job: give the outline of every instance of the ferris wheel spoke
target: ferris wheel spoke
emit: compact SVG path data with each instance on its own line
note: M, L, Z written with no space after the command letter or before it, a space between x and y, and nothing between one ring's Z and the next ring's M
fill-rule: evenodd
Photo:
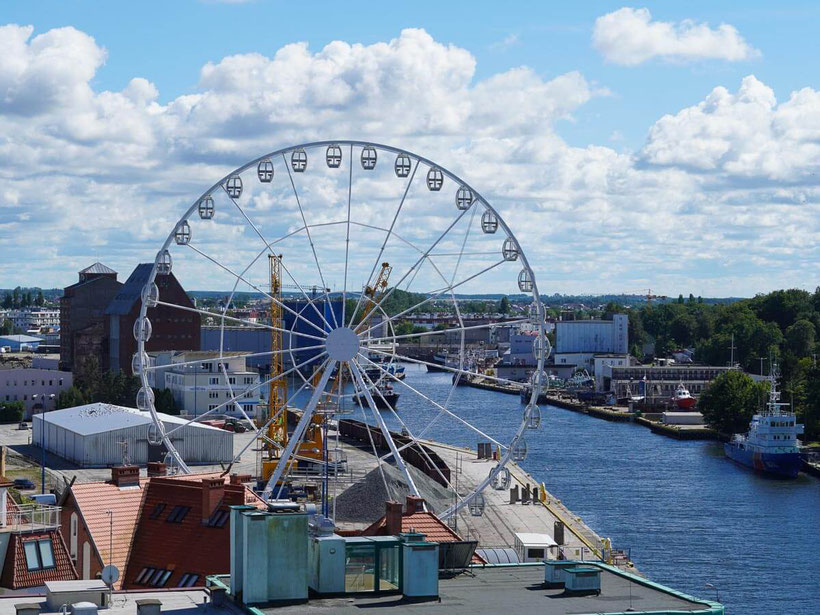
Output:
M269 439L264 436L264 433L271 424L276 420L295 398L297 396L308 386L309 382L306 380L288 399L272 416L268 418L266 422L256 430L256 437L250 440L239 452L234 458L231 463L231 465L239 461L241 457L255 441L262 437L269 441ZM322 367L326 364L329 359L327 359L323 362Z
M325 389L330 378L336 361L332 360L325 369L307 405L303 411L302 415L278 462L274 471L271 475L263 492L263 499L268 500L272 494L283 473L288 461L291 457L297 444L302 438L309 424L319 400L324 393Z
M362 421L366 428L373 456L376 461L378 470L387 496L392 499L392 493L384 471L383 463L383 459L378 453L370 426L364 403L359 403L359 408L361 412ZM364 395L363 390L359 388L359 384L355 378L351 378L354 390L354 394L360 395L360 401Z
M349 254L351 215L352 183L353 155L353 144L350 145L349 166L348 197L347 208L347 221L346 228L345 251L344 274L342 301L342 326L345 326L346 320L346 308Z
M330 325L329 321L326 318L318 309L315 305L314 299L310 298L302 286L291 273L290 271L281 258L279 262L283 270L293 283L300 291L308 303L328 328L328 330L332 330L334 327ZM327 300L327 295L326 290L323 286L323 289L325 300ZM332 305L328 302L331 311L333 310Z
M396 420L400 423L403 429L407 432L410 442L397 448L397 453L399 453L407 448L411 448L415 446L418 451L425 457L427 461L436 471L449 488L456 492L455 488L443 474L437 464L432 461L424 446L420 443L406 424L391 405L387 401L384 396L373 381L367 374L365 370L359 370L370 385L377 393ZM382 462L388 459L395 453L391 452L379 458Z
M389 291L387 291L370 312L361 319L366 321L374 311L380 308L385 301L387 301L393 293L413 272L421 263L447 235L461 220L467 212L474 208L472 203L469 208L461 211L450 224L436 239L430 246L413 265Z
M275 327L262 323L256 323L243 319L209 311L197 308L193 308L163 301L157 301L157 305L165 306L215 318L221 320L226 320L243 324L250 328L262 329L281 332L296 336L320 341L324 341L324 338L308 334Z
M382 326L385 322L393 322L398 318L405 315L434 300L438 297L448 292L452 293L453 290L488 272L507 261L501 260L470 276L462 280L455 284L450 284L444 288L435 290L428 297L412 306L392 316L390 316L384 321L362 332L364 335L376 327ZM377 305L375 309L380 306Z
M395 382L403 386L416 395L425 400L437 408L440 412L445 413L479 435L488 439L500 447L507 448L507 447L454 413L404 381L400 379L383 368L379 365L360 353L358 356L363 358L378 369Z
M405 279L411 275L416 268L444 238L461 219L465 215L468 210L463 210L455 219L438 237L427 250L404 275L400 278L396 284L381 297L377 303L362 319L366 321L375 310L379 309L382 305L402 283Z
M318 258L315 247L300 199L292 174L284 153L281 154L286 168L297 204L305 229L306 234L313 256L327 302L331 307L331 313L336 328L339 326L328 294L328 289Z
M474 330L526 323L531 323L532 319L518 319L516 320L484 323L484 324L450 328L438 330L426 330L422 332L398 335L396 336L376 338L370 338L370 342L376 342L432 336Z
M455 374L466 375L479 376L484 379L494 382L517 386L521 386L521 383L519 382L462 369L453 368L413 358L397 353L391 353L380 351L370 347L366 351L378 355L392 358L401 362L406 362L433 367L439 370L447 371Z
M249 387L243 391L243 393L255 391L276 381L287 376L304 366L317 360L327 354L324 352L316 356L312 357L282 373ZM234 397L191 419L185 423L174 428L165 434L168 436L191 424L200 420L205 416L213 413L235 402L238 397Z
M231 354L231 358L237 359L244 358L257 358L282 354L292 353L292 349L280 349L273 351L266 351L254 353ZM196 360L174 363L173 367L179 367L197 365L201 365L203 360ZM143 366L142 371L148 372L167 369L168 365ZM322 349L327 348L325 344L297 348L300 351Z
M249 286L280 307L311 326L321 333L326 332L314 323L297 312L262 289L245 278L242 274L238 274L218 261L189 243L188 246L193 250L228 273L236 278L237 282L241 281ZM257 256L246 269L250 268L262 255L269 251L267 247L257 254Z
M404 476L413 495L420 496L419 491L409 471L407 466L397 450L396 445L383 418L379 412L378 408L372 396L371 392L365 384L361 370L355 361L349 361L348 365L355 380L357 380L361 391L360 395L363 395L374 416L378 426L394 456L397 466Z
M378 255L375 260L374 264L366 282L367 285L373 277L380 263L387 244L392 234L397 220L403 208L407 195L412 184L420 161L417 158L396 211L391 222L390 227L386 230L386 234ZM352 324L359 310L364 293L361 293L358 300L353 313L349 321Z

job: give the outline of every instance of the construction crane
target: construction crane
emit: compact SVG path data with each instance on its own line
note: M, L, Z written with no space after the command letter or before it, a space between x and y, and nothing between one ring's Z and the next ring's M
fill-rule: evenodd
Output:
M373 306L365 306L364 311L365 315L362 320L355 329L357 333L367 329L367 325L372 319L379 301L387 288L389 277L392 271L392 266L384 261L373 285L367 285L364 291L364 295L369 299Z
M282 288L291 286L282 284L282 255L269 254L270 303L271 341L271 360L268 405L268 418L276 417L268 426L266 436L262 438L260 449L263 453L259 477L266 481L272 474L281 458L281 453L288 444L288 420L290 412L286 406L288 398L287 378L281 376L284 372L281 350L283 349ZM293 460L321 461L323 456L322 416L316 416L311 420L311 424L302 442L296 448ZM313 286L314 296L322 288Z
M655 299L666 299L667 297L668 296L660 295L656 295L652 294L651 288L648 288L645 297L647 301L647 304L650 305L652 300Z

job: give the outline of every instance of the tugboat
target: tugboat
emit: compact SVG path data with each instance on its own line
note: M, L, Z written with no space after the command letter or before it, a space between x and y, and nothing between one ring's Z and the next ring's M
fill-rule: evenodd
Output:
M690 410L696 403L696 398L691 395L688 389L681 382L677 387L671 401L681 410Z
M760 414L755 414L750 424L748 434L735 434L732 440L724 445L725 454L731 459L764 474L785 478L796 478L802 464L796 436L803 433L803 425L797 423L795 413L781 409L789 404L779 402L780 393L776 389L776 366L773 366L769 379L770 383L769 400L764 411Z
M384 410L395 410L399 396L388 383L377 387L371 390L372 397L377 409ZM352 397L356 404L364 407L368 406L367 398L360 394L357 394Z

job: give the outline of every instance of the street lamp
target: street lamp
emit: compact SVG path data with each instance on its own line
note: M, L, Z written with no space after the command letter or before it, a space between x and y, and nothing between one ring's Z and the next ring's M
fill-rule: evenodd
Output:
M706 583L705 586L707 588L712 589L715 591L716 597L716 602L720 602L720 598L719 591L717 587L711 583Z
M46 459L45 440L45 431L46 427L45 422L46 404L49 399L55 399L55 394L32 394L32 400L38 399L38 398L42 400L41 422L41 449L42 453L41 462L41 494L45 494L45 463Z

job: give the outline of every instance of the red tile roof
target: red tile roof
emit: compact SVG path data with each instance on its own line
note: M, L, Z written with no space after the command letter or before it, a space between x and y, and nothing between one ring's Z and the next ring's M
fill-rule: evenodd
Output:
M440 543L447 542L460 542L464 540L445 523L440 520L435 514L424 511L418 511L408 514L402 514L401 527L401 533L414 532L424 534L427 541ZM386 515L361 532L363 536L384 535L387 528ZM473 563L487 563L479 556L474 554L472 559Z
M171 478L152 478L147 488L127 567L123 575L124 587L128 589L146 586L135 583L141 572L147 567L172 571L163 587L177 587L184 574L198 574L196 585L204 585L206 575L230 572L230 520L226 521L222 527L208 527L207 520L203 522L203 495L204 483L210 479L219 478L218 474L204 475L200 474ZM243 503L265 508L264 502L243 485L224 484L224 494L214 509L227 512L229 506ZM190 507L180 523L167 521L176 506ZM162 512L153 519L151 513L163 504Z
M76 483L71 487L71 492L101 560L105 564L112 563L122 572L127 562L137 522L146 484L149 479L141 478L138 486L120 488L116 485L108 482ZM111 517L107 513L110 509L113 513L113 533L111 529ZM120 589L122 584L121 580L115 584L115 589ZM111 542L113 547L113 555L110 546Z
M45 531L22 533L14 532L10 533L0 584L4 587L12 589L19 589L39 586L51 581L75 580L79 578L69 556L66 546L59 528ZM24 543L35 540L50 539L55 566L51 568L29 571L24 549Z

